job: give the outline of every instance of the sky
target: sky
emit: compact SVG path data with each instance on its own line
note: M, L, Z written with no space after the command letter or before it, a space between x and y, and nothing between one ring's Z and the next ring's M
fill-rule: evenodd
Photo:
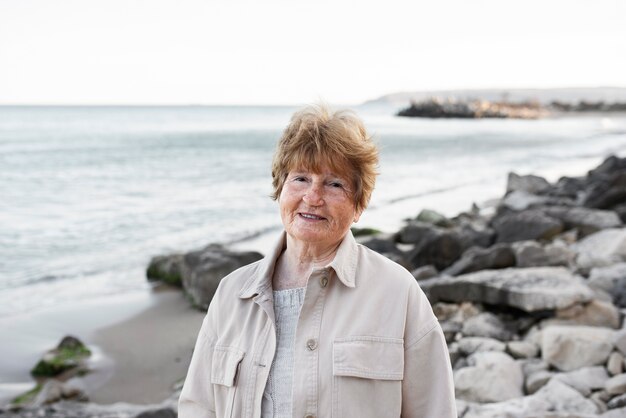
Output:
M322 99L335 104L356 104L393 92L469 88L533 88L613 86L626 88L626 1L618 0L415 0L409 1L273 0L0 0L0 104L301 104Z

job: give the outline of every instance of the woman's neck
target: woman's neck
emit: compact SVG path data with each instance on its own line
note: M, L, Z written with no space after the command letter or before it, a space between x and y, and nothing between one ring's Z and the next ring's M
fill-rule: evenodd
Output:
M339 242L331 246L320 246L315 244L297 241L292 239L287 235L286 242L286 247L278 259L276 265L273 278L273 286L275 290L294 288L306 286L307 281L313 269L324 266L331 262L334 258L340 243Z

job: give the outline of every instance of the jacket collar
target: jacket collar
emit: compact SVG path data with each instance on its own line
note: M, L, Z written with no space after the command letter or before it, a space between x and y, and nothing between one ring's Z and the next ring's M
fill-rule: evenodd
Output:
M268 254L263 258L259 264L258 268L254 270L250 278L246 281L239 294L239 298L250 298L256 295L262 294L272 288L272 279L275 265L278 258L284 249L287 234L283 231L279 238ZM350 229L340 244L334 259L329 264L325 266L325 269L332 268L341 282L346 286L350 288L356 287L356 269L358 254L358 247Z

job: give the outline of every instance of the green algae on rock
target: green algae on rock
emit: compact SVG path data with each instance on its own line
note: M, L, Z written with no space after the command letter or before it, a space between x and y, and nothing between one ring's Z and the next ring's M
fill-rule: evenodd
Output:
M49 377L56 376L66 371L82 366L83 361L91 355L91 351L77 338L70 336L65 336L56 348L47 352L31 371L31 375L35 377Z

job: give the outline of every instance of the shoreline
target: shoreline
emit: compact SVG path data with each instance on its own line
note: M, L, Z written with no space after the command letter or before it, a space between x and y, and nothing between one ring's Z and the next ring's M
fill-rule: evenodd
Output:
M197 334L205 313L193 308L179 289L156 287L147 292L141 291L80 302L67 306L51 308L25 315L0 319L0 339L13 342L0 346L0 358L12 360L2 362L0 387L0 407L6 407L14 397L32 389L37 382L28 373L46 351L54 347L66 335L76 336L86 344L94 353L87 363L91 373L80 379L80 384L92 402L105 405L120 402L127 402L137 404L152 404L161 402L172 394L172 386L185 375ZM140 379L142 385L137 385L135 379Z

